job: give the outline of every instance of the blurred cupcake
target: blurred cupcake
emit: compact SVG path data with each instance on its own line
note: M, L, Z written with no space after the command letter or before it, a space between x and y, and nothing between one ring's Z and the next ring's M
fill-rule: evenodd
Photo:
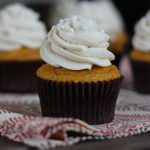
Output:
M57 0L55 3L53 10L53 12L52 14L50 9L50 18L49 22L50 22L54 25L58 23L59 20L63 18L70 17L77 14L77 9L79 6L79 2L76 0Z
M66 17L71 16L74 14L77 14L82 16L89 17L96 21L98 27L105 30L105 32L109 34L110 36L110 45L109 50L110 50L115 54L116 58L113 63L118 66L120 61L120 59L125 49L125 46L128 40L127 32L124 29L124 24L121 16L112 2L108 0L94 1L83 1L79 2L75 1L68 2L68 0L65 0L61 2L61 6L58 2L58 7L56 7L56 16L62 17ZM55 18L55 23L58 18L59 17Z
M136 24L135 29L135 34L133 38L133 45L134 49L133 50L130 54L132 68L133 72L135 89L139 92L144 93L150 93L150 11Z
M36 90L36 85L35 70L42 64L42 60L40 59L39 50L39 49L42 44L44 39L45 39L46 35L45 25L41 22L39 20L39 14L36 13L24 6L20 4L13 4L8 6L7 6L0 11L0 75L1 73L0 80L0 92L35 92Z
M103 31L97 29L95 22L94 22L88 18L77 16L73 16L73 17L62 20L55 26L51 30L48 35L48 37L40 51L41 57L47 64L42 65L37 71L38 83L38 90L41 104L42 112L44 116L56 117L71 117L78 118L87 122L91 124L97 124L104 123L112 121L114 114L116 102L119 91L122 78L119 71L116 66L112 65L110 61L114 60L115 56L108 50L107 51L109 36Z
M53 12L53 9L55 5L55 1L49 0L51 1L43 0L45 1L41 0L43 1L39 0L35 0L37 1L25 1L26 6L32 9L37 12L39 12L40 16L40 20L46 25L48 31L51 27L52 25L52 24L50 19Z

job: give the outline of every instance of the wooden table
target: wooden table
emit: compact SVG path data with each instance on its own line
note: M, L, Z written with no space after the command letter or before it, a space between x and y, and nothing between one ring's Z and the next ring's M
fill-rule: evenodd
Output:
M134 136L129 137L125 138L109 140L97 141L85 142L81 143L71 146L60 148L56 148L56 150L58 149L59 150L150 150L150 133L146 133L146 134ZM18 143L16 143L7 139L1 138L0 139L0 150L36 150L36 148L31 148L26 146L26 145Z

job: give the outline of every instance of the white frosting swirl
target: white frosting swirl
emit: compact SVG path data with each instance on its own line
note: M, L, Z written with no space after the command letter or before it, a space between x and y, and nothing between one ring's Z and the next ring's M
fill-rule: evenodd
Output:
M98 27L99 27L105 30L105 32L109 34L111 42L112 41L114 41L119 33L123 31L124 27L123 21L121 16L114 5L110 0L91 1L83 1L79 2L76 0L72 1L68 0L59 0L61 1L56 8L55 17L53 17L54 22L58 21L59 16L60 18L69 17L73 15L80 15L85 17L89 17L93 19L97 23Z
M74 16L68 19L60 20L59 24L58 24L52 28L48 35L48 37L46 41L40 51L41 57L45 62L51 65L58 67L63 67L67 69L75 70L90 69L92 68L92 65L96 65L104 67L107 66L111 65L111 60L114 60L115 56L109 51L108 52L107 48L109 45L108 41L110 37L103 31L99 31L96 27L96 23L89 19L90 18L86 18L79 16Z
M136 24L135 29L135 34L133 38L133 42L132 40L133 46L134 48L139 50L142 51L146 52L150 52L150 10L146 15L145 17L141 18L139 22Z
M39 20L39 14L24 6L20 4L14 4L7 6L3 9L0 12L0 50L3 51L10 51L16 49L18 49L24 46L24 47L35 48L39 48L42 44L46 36L46 29L44 24L40 21Z

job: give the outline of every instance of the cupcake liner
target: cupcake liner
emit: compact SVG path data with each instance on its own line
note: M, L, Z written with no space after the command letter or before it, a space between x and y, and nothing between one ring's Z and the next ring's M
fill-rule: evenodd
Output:
M99 124L106 123L112 121L114 114L116 102L120 88L121 80L122 82L122 77L111 81L98 82L86 83L63 82L51 81L45 80L38 77L38 89L40 100L42 112L43 116L56 117L71 117L80 119L90 124Z
M139 61L133 60L131 59L130 61L131 63L133 75L134 82L134 86L135 90L141 93L146 94L150 94L150 62Z
M41 65L43 64L43 62L39 60L39 61L21 62L0 62L0 92L18 93L28 93L37 92L37 85L35 73L37 68Z

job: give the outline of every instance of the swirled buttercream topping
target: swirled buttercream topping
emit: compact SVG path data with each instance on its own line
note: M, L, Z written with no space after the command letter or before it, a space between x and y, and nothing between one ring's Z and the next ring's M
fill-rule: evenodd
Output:
M39 14L35 12L21 4L14 4L7 6L3 9L0 12L0 50L3 51L8 51L21 48L22 47L35 48L39 48L42 44L46 36L46 29L44 24L40 21L39 20Z
M133 42L132 40L133 46L134 48L139 50L142 51L146 52L150 52L150 10L146 15L145 17L141 18L139 22L136 24L135 29L135 34L133 38Z
M101 66L103 67L111 65L111 60L114 60L115 56L106 48L110 45L108 44L109 37L103 30L99 30L96 26L95 22L88 18L83 17L79 16L74 16L69 18L61 20L60 21L55 27L54 25L48 35L47 39L41 49L40 53L43 60L47 63L54 66L59 67L65 67L63 68L74 70L91 69L93 65Z

